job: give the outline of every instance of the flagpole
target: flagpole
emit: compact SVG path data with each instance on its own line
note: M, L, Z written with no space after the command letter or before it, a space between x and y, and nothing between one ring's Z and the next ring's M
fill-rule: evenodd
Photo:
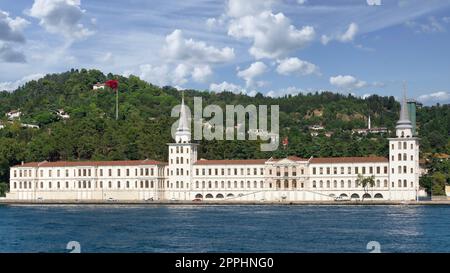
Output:
M118 120L118 88L116 88L116 120Z

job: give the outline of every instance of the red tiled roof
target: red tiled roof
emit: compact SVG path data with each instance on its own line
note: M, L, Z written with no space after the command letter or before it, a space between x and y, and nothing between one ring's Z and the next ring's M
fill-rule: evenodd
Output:
M227 165L235 165L256 164L266 164L264 163L268 160L266 159L252 159L232 160L209 160L201 159L203 160L199 160L194 164L197 165L222 165L220 164Z
M337 157L317 158L311 158L310 163L318 164L333 163L381 163L388 162L388 159L383 157L376 157L372 156L374 157Z
M13 167L67 167L88 166L96 167L101 166L129 166L152 165L164 165L168 163L151 160L128 160L126 161L68 161L46 162L48 161L40 162L32 162L20 164Z

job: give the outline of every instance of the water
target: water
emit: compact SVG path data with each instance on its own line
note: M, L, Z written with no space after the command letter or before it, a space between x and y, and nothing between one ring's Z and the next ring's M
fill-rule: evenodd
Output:
M369 252L366 248L368 241L379 241L382 252L450 252L450 206L168 206L8 206L0 206L0 252L69 252L66 248L68 241L79 241L82 252Z

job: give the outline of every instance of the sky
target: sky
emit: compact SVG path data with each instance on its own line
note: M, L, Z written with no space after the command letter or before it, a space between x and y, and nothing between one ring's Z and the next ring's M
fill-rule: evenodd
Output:
M0 90L10 91L30 80L37 79L48 73L59 73L75 68L99 69L105 73L111 72L126 76L135 75L153 84L161 86L170 85L180 89L194 89L221 92L225 90L254 96L257 92L273 97L326 90L365 97L372 94L400 97L405 81L409 97L428 105L450 103L450 0L207 0L171 1L165 0L0 0Z

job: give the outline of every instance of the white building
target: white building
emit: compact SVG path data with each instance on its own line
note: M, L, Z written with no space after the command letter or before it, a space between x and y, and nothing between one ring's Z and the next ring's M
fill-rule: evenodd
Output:
M101 89L105 89L105 84L103 83L98 83L94 84L92 89L95 90Z
M397 136L389 139L389 158L377 157L306 158L292 157L279 159L215 160L198 159L197 152L199 145L191 142L191 133L183 99L178 127L174 143L168 143L169 154L168 163L149 160L136 161L86 162L43 162L26 163L12 167L10 171L10 191L7 195L7 199L32 200L105 200L111 199L124 200L183 200L188 201L196 199L219 201L269 201L280 202L303 201L323 201L339 199L368 200L416 200L419 188L419 139L412 136L412 128L406 107L406 101L404 97L400 119L396 126ZM374 176L375 184L365 189L357 183L358 173L367 176Z
M56 112L57 116L63 119L69 119L70 117L70 115L65 112L64 109L58 109Z
M13 110L7 113L6 114L7 118L10 120L12 120L17 119L21 117L22 113L20 110Z

